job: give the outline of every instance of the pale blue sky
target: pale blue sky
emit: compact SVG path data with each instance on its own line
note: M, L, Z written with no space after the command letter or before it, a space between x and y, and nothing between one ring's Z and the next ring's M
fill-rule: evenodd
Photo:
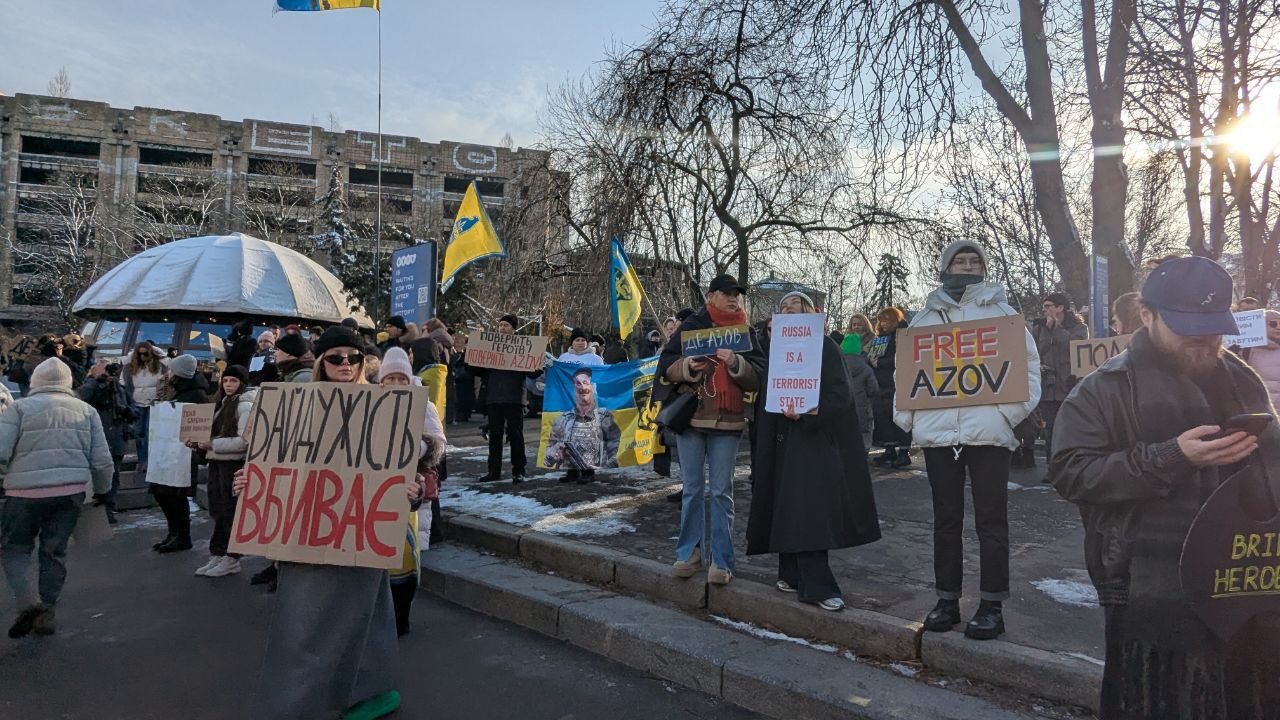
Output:
M377 14L370 10L272 14L273 0L0 0L0 93L42 93L60 66L68 68L73 97L107 102L117 107L152 106L212 113L232 120L247 117L326 125L329 112L336 113L345 129L374 129L376 118L376 62ZM383 131L435 141L442 139L495 143L508 131L519 146L537 142L537 119L548 89L589 70L608 45L641 42L661 0L487 0L483 2L440 2L436 0L383 0Z

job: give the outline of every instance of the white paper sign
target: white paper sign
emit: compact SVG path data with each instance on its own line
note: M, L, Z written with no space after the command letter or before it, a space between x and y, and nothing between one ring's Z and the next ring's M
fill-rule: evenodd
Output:
M248 370L252 373L262 371L265 365L265 356L254 356L251 360Z
M146 482L173 487L191 487L191 450L179 441L179 434L183 403L162 402L152 406L149 411L148 434L148 460Z
M792 412L802 414L818 408L825 321L825 313L779 314L773 316L771 326L768 383L766 389L766 411L776 413Z
M1240 332L1237 336L1223 336L1223 346L1245 348L1267 346L1267 338L1265 318L1265 309L1256 310L1233 313Z

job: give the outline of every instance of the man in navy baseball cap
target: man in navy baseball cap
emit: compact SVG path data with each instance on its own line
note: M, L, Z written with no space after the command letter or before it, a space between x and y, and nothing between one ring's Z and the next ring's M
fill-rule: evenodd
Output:
M1149 309L1154 309L1171 331L1182 336L1217 336L1238 334L1238 328L1231 310L1233 291L1232 279L1224 269L1214 261L1201 257L1187 257L1168 260L1151 273L1142 289L1141 300Z

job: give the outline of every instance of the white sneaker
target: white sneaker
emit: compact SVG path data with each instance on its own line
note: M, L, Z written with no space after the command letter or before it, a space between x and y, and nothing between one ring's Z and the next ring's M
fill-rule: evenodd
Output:
M208 572L220 563L224 556L212 555L205 564L195 570L194 574L197 576L207 576Z
M239 559L228 556L223 556L218 564L206 572L206 577L221 577L238 573L242 570Z

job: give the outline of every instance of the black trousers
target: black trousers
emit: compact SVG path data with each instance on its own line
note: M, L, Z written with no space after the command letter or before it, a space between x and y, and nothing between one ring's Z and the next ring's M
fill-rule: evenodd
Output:
M963 446L959 448L924 448L927 475L931 484L934 516L934 561L936 588L939 598L956 599L961 598L963 579L963 531L965 504L964 491L967 474L971 488L980 553L980 595L983 600L1000 601L1009 598L1009 553L1007 503L1011 452L1007 448L990 446Z
M168 528L168 533L180 540L190 540L190 521L188 499L188 489L151 484L150 489L165 517Z
M469 421L475 405L475 390L473 377L454 380L452 384L455 389L455 399L447 402L449 406L448 411L452 414L455 421L462 422Z
M209 551L211 555L221 556L226 555L232 528L236 506L236 498L232 493L232 484L235 471L244 465L243 461L228 461L210 460L208 472L208 493L209 513L214 523L214 528L209 541Z
M828 599L840 597L841 591L829 565L827 550L779 553L779 578L798 590L800 601L818 603Z
M584 470L576 468L569 468L566 474L569 479L581 482L589 482L594 481L596 474L595 470Z
M418 587L411 576L402 582L390 582L390 589L393 602L396 626L398 635L403 635L408 633L410 629L410 619L411 607Z
M1037 409L1045 423L1045 426L1043 431L1046 451L1046 461L1051 463L1053 450L1052 441L1052 437L1057 414L1062 404L1061 402L1042 401L1038 404Z
M1122 700L1124 691L1122 642L1124 635L1124 620L1127 607L1122 605L1108 605L1104 607L1105 619L1105 663L1100 700L1099 720L1117 720L1124 717Z
M526 457L523 432L523 407L519 404L489 404L487 409L489 444L488 470L490 474L496 476L501 474L504 431L510 443L512 471L516 475L523 475L526 467Z

